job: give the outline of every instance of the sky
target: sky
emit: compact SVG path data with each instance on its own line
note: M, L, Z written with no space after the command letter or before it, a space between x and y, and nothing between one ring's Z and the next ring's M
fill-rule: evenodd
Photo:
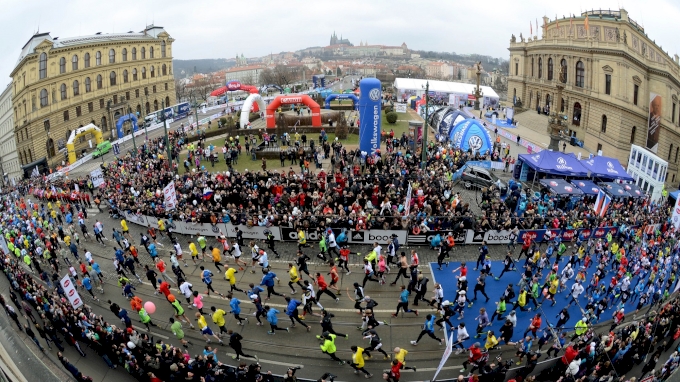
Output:
M648 36L672 56L680 51L676 22L680 19L680 0L611 0L568 2L525 0L520 1L494 0L467 3L451 0L435 0L407 1L402 0L284 1L260 0L251 2L228 0L203 0L199 2L170 0L160 2L119 0L115 2L84 0L0 0L3 10L0 14L0 29L4 38L0 39L0 72L4 76L0 83L10 83L9 75L16 63L22 47L36 31L50 32L52 37L70 37L103 33L141 31L145 25L154 23L163 27L174 38L173 55L175 59L228 58L242 53L248 58L277 52L298 50L307 47L328 45L333 30L356 45L363 40L370 44L399 45L404 41L411 49L483 54L495 57L508 58L507 49L511 34L529 36L529 23L545 15L552 19L592 9L626 9L632 19L644 26Z

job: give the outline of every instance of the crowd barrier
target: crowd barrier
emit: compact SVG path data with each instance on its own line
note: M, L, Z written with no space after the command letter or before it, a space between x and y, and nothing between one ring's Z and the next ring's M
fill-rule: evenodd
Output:
M427 245L439 234L443 238L450 233L454 235L455 244L480 245L484 242L488 244L509 244L512 235L510 230L498 230L478 231L469 229L459 230L433 230L425 232L417 232L402 230L358 230L350 229L345 231L349 244L371 244L375 242L384 243L394 236L398 239L399 243L413 245ZM186 235L219 236L236 237L236 227L242 232L244 239L265 240L268 234L272 234L275 240L297 242L298 234L294 228L273 226L269 227L237 225L230 223L219 223L215 224L201 223L173 222L171 226L173 232ZM564 241L571 241L580 236L582 240L605 238L609 232L615 236L621 227L601 227L593 229L550 229L552 241L559 236ZM158 228L158 218L126 212L124 214L127 221L141 226ZM531 230L520 230L516 242L521 244L528 237L535 242L544 242L546 229L533 229ZM313 242L321 240L316 231L306 231L306 239ZM659 228L659 224L646 226L646 233L652 233ZM334 228L334 232L337 238L343 230Z

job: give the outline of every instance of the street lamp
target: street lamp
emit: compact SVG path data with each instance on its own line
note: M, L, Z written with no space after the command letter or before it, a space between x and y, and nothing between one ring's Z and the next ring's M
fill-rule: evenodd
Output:
M134 149L134 152L133 157L136 157L137 153L137 149L135 137L134 125L131 117L132 115L131 109L128 105L128 121L130 122L132 137Z
M168 157L168 161L170 168L170 170L174 172L172 161L172 154L167 128L166 119L164 111L165 107L164 100L162 100L161 117L164 128L165 137L165 141L167 149Z
M423 133L421 159L421 169L425 169L427 161L427 146L428 124L429 100L429 82L427 80L425 88L425 118L423 128L424 129Z

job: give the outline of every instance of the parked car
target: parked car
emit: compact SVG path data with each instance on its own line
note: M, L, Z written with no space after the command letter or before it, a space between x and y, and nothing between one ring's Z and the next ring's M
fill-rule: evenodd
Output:
M485 188L495 184L499 190L501 195L505 195L508 190L507 184L501 180L491 171L478 166L466 165L463 170L461 177L461 181L466 189L471 189L472 187Z
M106 140L101 143L99 143L95 149L92 154L92 158L96 158L100 156L104 155L110 151L112 146L110 141Z

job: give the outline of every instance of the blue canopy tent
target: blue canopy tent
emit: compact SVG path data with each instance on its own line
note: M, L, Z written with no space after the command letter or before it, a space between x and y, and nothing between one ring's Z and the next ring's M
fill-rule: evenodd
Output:
M571 182L574 186L580 189L584 194L589 195L595 195L595 196L599 194L600 188L594 182L587 180L576 180Z
M464 151L472 150L484 154L491 151L493 147L493 141L485 127L477 119L465 119L454 126L449 132L449 138L452 144L455 148L459 148Z
M630 197L631 195L619 184L612 182L603 182L598 184L600 185L602 190L609 194L613 197Z
M571 154L567 154L553 151L542 151L535 154L523 154L519 155L519 159L525 164L536 171L548 174L566 176L583 177L587 176L587 169L584 168L576 157Z
M636 184L631 183L629 184L624 184L620 185L623 186L624 190L629 193L632 197L637 198L641 198L646 196L645 192L636 185Z
M579 196L585 194L581 190L563 179L541 179L539 183L547 188L553 193L558 195L562 195Z
M676 200L677 202L677 200L680 195L680 190L675 190L677 191L671 192L670 191L669 196Z
M630 175L629 175L617 159L600 156L596 156L585 160L581 160L581 164L591 173L591 177L600 178L628 181L632 181L635 179Z

